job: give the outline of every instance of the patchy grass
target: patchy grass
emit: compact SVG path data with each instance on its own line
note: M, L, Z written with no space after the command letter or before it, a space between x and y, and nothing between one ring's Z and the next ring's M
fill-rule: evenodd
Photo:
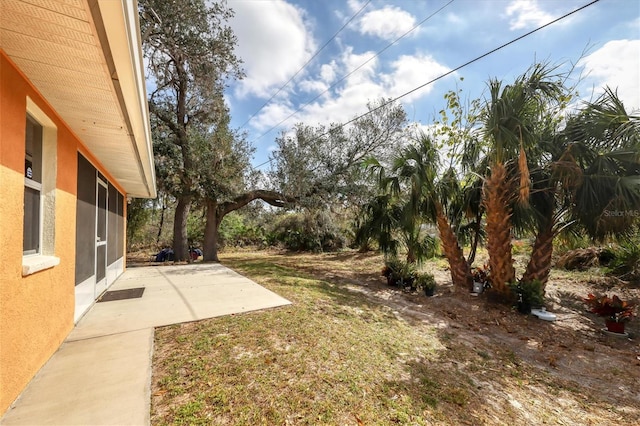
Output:
M290 255L260 252L223 254L223 263L293 302L292 306L161 328L156 333L152 386L152 424L260 425L304 425L555 424L609 424L622 421L632 424L640 420L637 361L632 359L634 343L621 342L618 355L629 357L626 363L610 368L612 347L608 341L584 340L577 330L555 329L556 324L542 323L486 303L481 299L450 293L451 287L441 282L439 297L431 298L390 289L382 284L380 257L355 253ZM567 366L575 356L583 364L603 362L597 375L577 375ZM447 274L435 263L428 265L442 280ZM602 390L610 389L612 395L603 395Z

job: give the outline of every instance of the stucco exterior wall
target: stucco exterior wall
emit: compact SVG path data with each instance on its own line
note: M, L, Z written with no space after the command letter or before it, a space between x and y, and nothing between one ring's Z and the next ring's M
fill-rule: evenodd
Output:
M73 327L74 314L75 232L77 173L77 151L81 152L94 163L96 167L114 182L105 170L11 61L0 51L0 189L3 201L0 205L0 241L2 245L2 255L0 259L0 416L6 410L37 372L57 349ZM57 127L57 134L54 224L44 224L49 228L54 225L54 255L60 258L60 265L22 277L24 198L25 124L27 109L27 96Z

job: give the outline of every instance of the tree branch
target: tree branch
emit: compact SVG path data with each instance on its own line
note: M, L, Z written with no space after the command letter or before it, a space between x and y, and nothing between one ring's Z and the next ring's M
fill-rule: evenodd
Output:
M179 126L172 120L171 116L161 109L153 102L149 102L148 104L150 112L152 113L166 125L176 135L176 139L181 146L183 144L186 138L186 133L184 129Z
M296 202L296 198L287 196L274 191L262 190L253 190L237 196L232 200L221 203L218 207L218 213L220 217L222 217L232 211L238 210L253 201L259 199L275 207L283 207L288 203Z

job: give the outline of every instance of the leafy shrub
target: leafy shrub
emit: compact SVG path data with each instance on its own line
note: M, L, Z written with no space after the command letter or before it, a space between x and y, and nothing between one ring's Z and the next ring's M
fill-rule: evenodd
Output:
M257 225L249 220L243 215L237 212L231 212L225 216L220 225L219 232L221 246L244 247L264 247L267 243L267 236L264 228Z
M204 240L204 232L206 223L206 219L203 213L197 212L200 214L190 214L187 219L187 236L189 244L196 246L200 245Z
M542 283L538 280L534 280L529 282L522 281L515 283L510 283L509 286L512 292L516 296L519 312L526 313L530 312L532 307L541 307L544 303L544 292Z
M531 249L531 246L529 242L522 240L515 240L512 244L512 254L515 255L519 255L526 254L530 253Z
M415 265L401 260L396 257L389 257L385 262L385 266L382 271L382 275L386 277L388 285L401 287L408 286L414 288L415 286L414 282L416 277Z
M630 238L621 241L619 247L613 251L613 259L609 262L610 273L624 280L637 282L640 281L640 237Z
M587 236L580 234L573 233L568 230L564 230L558 235L554 241L554 253L561 255L573 250L586 248L590 246L592 242Z
M416 274L415 284L417 288L422 290L431 289L435 289L436 285L435 279L432 273L423 273L425 272Z
M340 229L334 222L327 212L307 212L301 213L294 213L286 215L277 220L271 233L271 241L282 244L286 249L296 251L311 251L315 252L330 251L335 251L345 247L346 240Z

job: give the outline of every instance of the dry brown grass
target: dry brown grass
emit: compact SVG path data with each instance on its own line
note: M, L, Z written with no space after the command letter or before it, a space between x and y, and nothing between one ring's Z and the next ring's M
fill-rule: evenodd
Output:
M548 286L549 308L558 314L558 321L551 323L518 314L507 307L491 304L483 299L453 293L449 274L440 260L424 266L436 275L440 293L432 298L388 288L380 275L382 257L352 252L337 254L300 254L247 252L222 254L223 263L294 302L287 307L157 329L153 377L152 424L274 425L505 424L607 425L621 422L640 424L640 375L639 320L627 324L634 339L612 339L599 331L601 319L585 313L577 298L589 290L616 285L589 271L579 274L555 271ZM638 297L638 289L612 288L626 297Z

